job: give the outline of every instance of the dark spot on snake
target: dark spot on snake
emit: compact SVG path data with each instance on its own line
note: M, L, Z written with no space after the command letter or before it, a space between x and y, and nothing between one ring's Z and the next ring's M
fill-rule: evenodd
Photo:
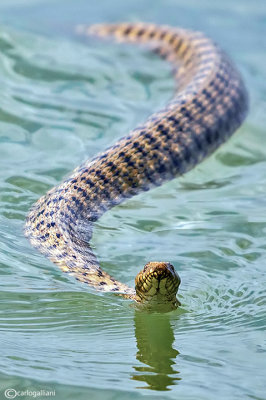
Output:
M132 30L132 27L128 27L128 29L127 27L123 33L126 35L129 35Z
M146 157L148 153L147 152L147 151L143 149L141 145L137 142L135 142L133 146L135 148L141 153L143 157Z
M67 204L67 208L70 212L71 213L73 214L71 215L75 215L75 211L71 208L69 204Z
M158 169L159 174L160 173L162 173L166 172L166 168L165 165L161 164Z
M175 47L175 51L178 52L180 47L181 47L181 46L183 42L180 38L176 46Z
M139 37L143 35L145 32L145 30L144 29L140 29L137 33L137 37L138 35Z
M212 98L211 97L211 94L205 89L203 89L202 92L204 96L208 99Z
M86 181L86 185L87 183L90 187L94 187L96 185L89 179L87 179Z
M176 36L174 35L172 35L168 42L171 46L174 42L176 38Z
M124 159L125 161L125 162L129 163L131 159L132 158L128 155L126 155Z
M207 128L205 134L206 141L210 144L211 144L212 140L212 132L210 128Z
M199 110L203 110L204 108L202 104L201 104L197 98L194 98L192 101L192 102Z

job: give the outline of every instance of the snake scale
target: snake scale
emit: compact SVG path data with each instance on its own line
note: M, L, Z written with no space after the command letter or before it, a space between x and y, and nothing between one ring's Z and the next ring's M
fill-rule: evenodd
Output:
M201 33L171 27L140 23L122 23L120 24L102 24L79 28L80 33L102 37L111 37L118 41L144 44L172 64L174 76L177 82L177 90L172 100L160 111L150 116L144 124L138 127L103 152L76 169L64 182L53 188L45 195L38 200L29 213L25 226L25 234L34 246L65 272L101 291L113 291L141 303L158 305L167 304L174 308L180 304L176 298L180 279L170 262L149 262L136 277L135 290L116 280L100 268L99 263L89 243L92 235L93 223L107 210L142 191L146 191L188 171L217 149L239 127L246 115L248 107L248 96L240 75L227 55L210 39Z

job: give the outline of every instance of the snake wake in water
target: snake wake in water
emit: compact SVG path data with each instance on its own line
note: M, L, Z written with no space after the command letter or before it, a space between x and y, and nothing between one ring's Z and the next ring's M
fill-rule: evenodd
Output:
M89 244L92 234L93 223L107 210L142 191L146 191L188 171L223 144L240 125L245 117L248 106L248 99L245 87L239 74L226 54L211 40L201 33L168 27L140 23L134 24L124 23L122 24L102 24L79 28L81 33L103 37L112 37L119 41L145 44L164 58L172 63L178 86L176 94L164 109L154 114L143 124L102 153L75 170L63 183L53 188L35 204L28 215L25 227L25 234L33 245L64 271L69 273L79 280L92 286L98 290L116 292L139 303L153 306L158 309L162 304L173 310L179 305L176 295L180 283L180 279L173 266L166 262L149 262L137 276L135 282L135 290L116 280L100 268L98 261Z

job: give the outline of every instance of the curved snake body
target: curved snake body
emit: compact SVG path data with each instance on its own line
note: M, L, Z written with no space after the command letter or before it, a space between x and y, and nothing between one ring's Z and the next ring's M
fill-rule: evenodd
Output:
M247 94L241 78L239 74L226 54L211 40L201 33L150 24L126 24L106 24L80 28L83 33L90 35L113 37L117 40L145 44L172 63L178 88L174 97L164 109L152 115L143 125L138 127L102 153L75 170L70 177L58 186L53 188L34 205L29 214L26 222L25 233L33 245L66 272L70 273L80 280L102 291L115 291L140 302L154 298L154 286L161 277L165 278L164 293L167 300L173 303L180 280L170 264L164 263L149 263L137 278L136 283L137 293L126 285L117 281L100 268L98 261L89 244L91 238L93 223L107 210L139 192L148 190L188 171L210 154L236 130L244 119L247 109ZM144 294L150 291L149 297Z

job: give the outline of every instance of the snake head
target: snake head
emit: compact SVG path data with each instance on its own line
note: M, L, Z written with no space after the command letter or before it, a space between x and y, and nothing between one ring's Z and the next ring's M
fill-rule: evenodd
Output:
M167 262L149 262L144 266L143 270L139 272L135 279L136 299L138 303L142 303L149 307L157 309L161 306L171 309L175 309L181 304L176 297L177 291L181 281L179 276L172 265Z

